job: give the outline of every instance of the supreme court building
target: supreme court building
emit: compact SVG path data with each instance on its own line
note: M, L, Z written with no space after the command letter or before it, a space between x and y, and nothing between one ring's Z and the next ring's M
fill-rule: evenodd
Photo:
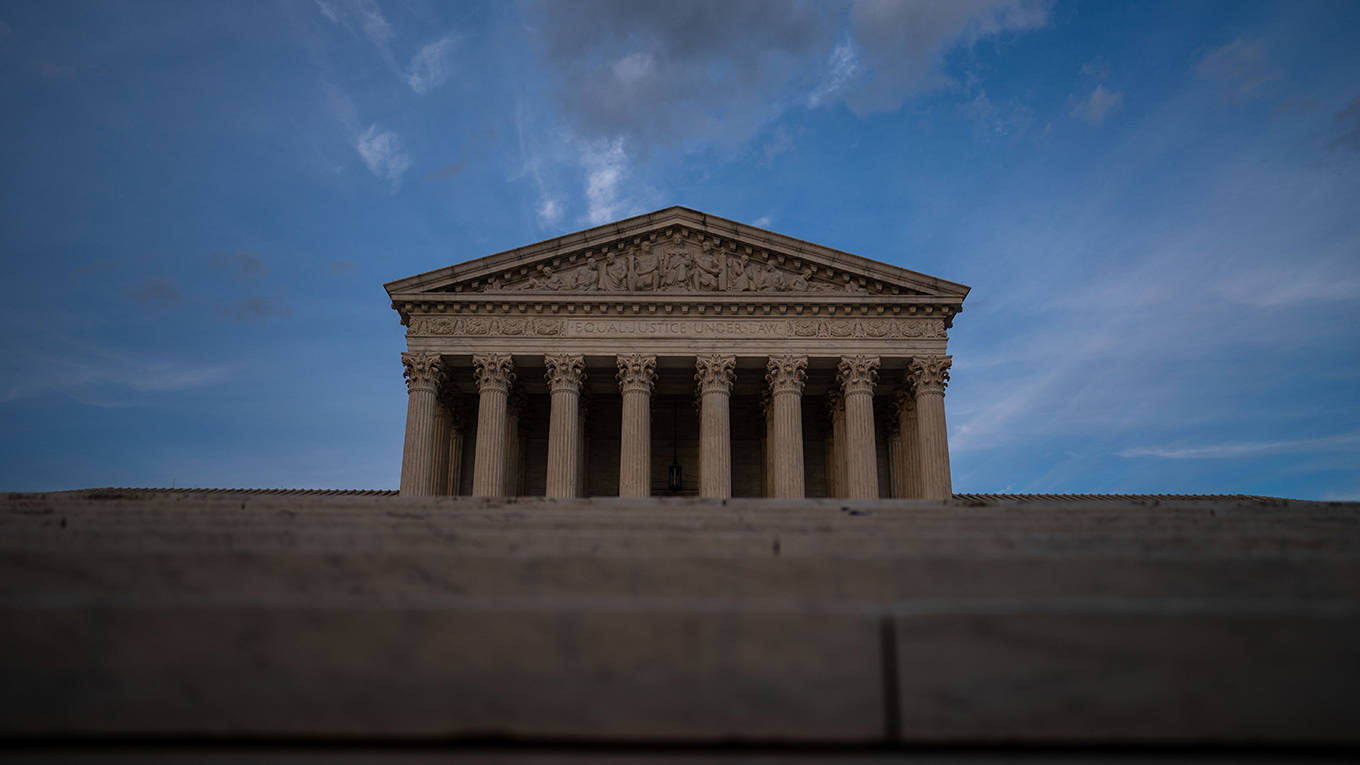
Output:
M400 488L402 495L548 496L553 497L616 496L950 498L951 487L944 401L950 366L946 335L969 287L677 206L395 281L384 285L406 329L407 351L401 355L409 395Z

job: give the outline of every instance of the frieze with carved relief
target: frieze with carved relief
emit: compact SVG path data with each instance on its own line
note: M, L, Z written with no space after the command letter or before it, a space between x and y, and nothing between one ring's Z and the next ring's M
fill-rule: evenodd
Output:
M597 318L485 317L417 316L410 318L407 336L471 336L569 338L615 337L705 337L752 338L771 337L837 339L947 339L945 320L939 319L855 318L793 319Z
M741 245L732 240L679 228L618 242L581 253L495 274L449 287L454 291L511 291L568 293L761 293L850 294L883 293L887 285L846 272L781 254Z

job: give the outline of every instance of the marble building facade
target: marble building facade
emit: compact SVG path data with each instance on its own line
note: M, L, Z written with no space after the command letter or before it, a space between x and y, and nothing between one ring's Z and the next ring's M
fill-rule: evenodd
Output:
M402 495L551 496L848 497L949 498L951 489L944 399L949 377L948 332L969 290L965 286L684 208L673 207L385 284L406 331L407 350L401 356L409 397L400 487Z

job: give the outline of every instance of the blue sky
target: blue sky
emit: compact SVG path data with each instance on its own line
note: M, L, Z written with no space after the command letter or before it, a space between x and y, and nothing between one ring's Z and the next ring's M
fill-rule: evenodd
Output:
M953 377L947 399L955 490L985 492L1236 492L1360 500L1360 45L1360 3L831 2L444 2L329 0L235 3L45 1L0 4L0 278L0 490L44 490L96 486L395 487L399 474L405 395L398 358L404 338L382 282L676 203L970 285L974 289L952 331Z

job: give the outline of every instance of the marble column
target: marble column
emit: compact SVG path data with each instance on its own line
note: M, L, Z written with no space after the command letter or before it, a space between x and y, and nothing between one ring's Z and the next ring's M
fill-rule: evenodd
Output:
M455 408L451 424L449 456L448 480L446 494L456 496L461 493L463 471L462 470L467 417L461 408Z
M845 401L845 440L844 459L846 472L845 493L848 498L879 498L873 394L880 359L875 356L856 355L842 357L837 368L837 376Z
M921 493L924 498L946 500L952 498L952 492L944 402L944 393L949 380L949 370L953 358L943 355L914 357L909 366L908 379L915 395L918 434Z
M696 360L696 379L700 401L700 496L707 498L731 498L731 446L729 405L732 385L735 375L735 355L699 355Z
M545 356L546 377L551 397L548 442L546 496L568 498L579 496L579 415L579 406L581 387L586 375L583 354L556 354Z
M762 497L770 498L775 496L774 489L774 430L775 426L774 417L773 401L768 388L762 392L759 404L764 430L761 442L763 471L762 482Z
M844 488L845 479L844 460L844 446L845 436L844 399L840 390L829 390L826 396L826 416L827 430L826 449L828 492L829 497L837 498L846 496Z
M802 414L801 396L806 379L806 371L808 360L806 356L785 355L769 357L766 377L771 398L773 484L773 496L779 498L801 498L805 496Z
M480 397L479 401L476 446L474 458L472 495L490 497L504 496L506 475L507 405L510 389L514 382L515 374L512 359L508 354L482 354L473 356L474 372Z
M522 427L527 417L527 402L522 392L513 386L507 399L506 418L504 496L517 496L521 485L523 446L523 436L528 427Z
M399 491L402 496L430 496L432 492L435 423L438 385L443 373L443 364L438 353L402 353L403 372L408 388L408 405L402 466Z
M901 498L905 497L904 475L901 469L902 451L902 441L895 400L886 416L880 414L887 439L889 482L889 497L896 498Z
M894 399L894 409L900 441L900 447L897 458L893 464L896 492L895 496L902 498L922 498L920 451L917 411L915 399L909 390L898 391Z
M578 454L578 497L585 497L589 495L589 486L588 482L590 463L590 421L589 416L591 404L591 396L585 391L579 399L578 411L577 446Z
M454 415L454 393L451 382L446 374L441 379L437 395L433 433L431 495L447 495L448 491L450 462L449 457Z
M656 380L656 357L651 355L631 354L617 357L617 378L622 396L621 417L619 497L647 497L651 493L651 399Z

